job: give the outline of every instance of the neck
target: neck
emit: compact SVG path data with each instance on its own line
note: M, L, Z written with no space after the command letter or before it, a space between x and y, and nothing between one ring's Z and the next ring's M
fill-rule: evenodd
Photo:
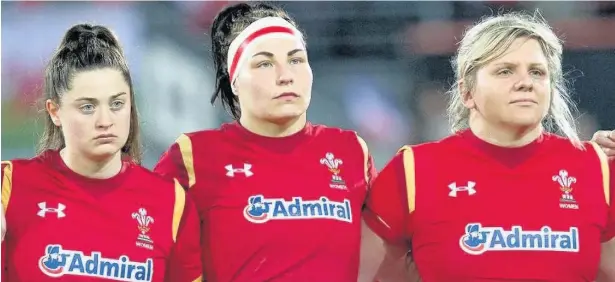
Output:
M483 119L475 117L470 119L469 126L472 132L480 139L491 144L502 147L521 147L529 144L539 138L543 131L541 124L523 127L516 127L504 126L500 124L491 124Z
M107 158L96 160L89 159L82 154L74 152L65 148L60 151L60 156L68 168L78 174L89 178L98 179L108 179L118 174L122 168L121 153L119 152Z
M292 135L302 130L305 126L307 120L305 114L300 115L300 116L287 120L280 122L272 122L254 118L249 117L246 115L242 116L239 121L241 125L249 131L256 134L263 136L270 137L284 137Z

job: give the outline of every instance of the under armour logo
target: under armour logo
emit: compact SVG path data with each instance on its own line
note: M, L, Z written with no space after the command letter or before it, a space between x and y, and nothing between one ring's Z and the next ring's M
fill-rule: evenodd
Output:
M474 195L476 192L475 188L476 184L475 182L469 181L468 181L466 186L457 186L455 181L447 186L452 190L447 194L451 197L457 197L457 192L463 191L467 191L469 196L470 195Z
M46 202L41 202L37 204L40 209L37 214L39 216L44 218L47 212L48 213L56 213L57 217L57 218L61 218L66 216L67 215L63 212L66 208L67 207L63 204L59 203L57 208L48 208Z
M253 175L253 172L251 172L252 165L247 163L244 163L243 168L233 168L233 165L230 164L225 166L225 167L227 171L226 175L230 177L234 177L236 173L242 173L247 177L249 177Z

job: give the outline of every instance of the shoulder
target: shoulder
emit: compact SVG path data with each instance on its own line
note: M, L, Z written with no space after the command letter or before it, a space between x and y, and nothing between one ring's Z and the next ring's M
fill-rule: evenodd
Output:
M218 128L201 130L197 131L189 132L181 134L176 140L175 143L179 144L180 146L184 143L188 143L189 142L193 143L198 142L214 142L219 140L223 140L226 135L228 135L228 128L226 124Z
M335 127L329 126L322 124L311 124L311 122L308 126L310 127L311 134L315 136L326 135L336 136L340 136L350 134L356 134L356 131L351 130L342 128L340 127Z
M319 144L325 143L342 147L349 149L353 152L360 152L366 162L368 161L371 154L367 143L360 135L357 131L338 127L334 127L318 124L311 125L311 135L317 139L320 139Z
M3 160L1 163L1 168L4 173L8 171L14 171L18 170L20 173L24 171L27 172L33 172L51 168L49 164L50 159L47 153L43 153L32 158L20 158L8 160Z
M464 144L461 141L463 137L459 134L454 134L438 140L412 145L406 145L399 149L398 152L399 153L406 151L413 153L426 154L439 154L446 153L450 151L458 150L460 146Z
M220 128L208 129L184 133L180 134L163 155L180 156L182 157L180 158L173 157L174 160L181 160L185 158L189 158L196 152L208 151L208 148L215 149L228 140L230 132L227 124L223 124Z
M142 166L137 164L130 164L130 178L140 182L144 187L148 187L148 189L167 189L172 188L176 185L176 181L172 178L165 177Z
M337 142L347 142L360 144L362 147L365 142L361 136L356 131L339 127L333 127L325 125L319 124L310 124L310 134L314 137L321 138L325 138Z
M599 146L599 145L594 142L590 141L584 141L580 142L579 146L574 144L572 140L566 137L561 136L556 134L549 133L545 133L543 138L543 143L547 145L550 149L550 153L575 158L581 156L595 156L597 153L601 155L602 151ZM566 154L562 154L563 151Z

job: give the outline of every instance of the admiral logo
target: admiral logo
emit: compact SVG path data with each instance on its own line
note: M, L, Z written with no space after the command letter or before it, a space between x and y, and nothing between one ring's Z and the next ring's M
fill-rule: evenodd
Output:
M350 201L346 199L342 202L331 201L326 197L321 197L317 200L305 200L301 197L293 197L291 201L287 201L283 199L266 199L262 194L249 197L248 204L244 210L244 217L249 221L253 223L264 223L270 220L307 219L329 219L352 223L352 215Z
M519 226L513 226L510 230L506 230L500 227L484 227L479 223L471 223L466 225L465 235L460 238L459 243L462 250L469 254L478 255L488 251L507 251L511 250L528 251L544 251L567 252L579 252L579 233L578 228L572 227L567 231L554 231L548 226L544 226L538 231L528 231L524 230Z
M153 259L148 259L143 263L130 261L127 256L122 256L118 259L103 258L100 252L92 252L91 256L87 256L82 251L67 250L63 249L61 245L48 245L43 256L39 259L39 267L42 272L49 277L58 278L67 275L83 276L110 279L118 281L152 281L153 275Z

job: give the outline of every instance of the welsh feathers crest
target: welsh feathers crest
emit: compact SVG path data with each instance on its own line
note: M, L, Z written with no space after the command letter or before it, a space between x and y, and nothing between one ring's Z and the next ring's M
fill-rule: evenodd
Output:
M147 233L150 229L149 225L154 222L154 219L150 216L147 215L147 211L143 208L139 208L138 212L132 213L132 218L137 220L138 224L138 228L141 232L143 234Z
M347 188L344 181L340 175L341 170L340 166L344 163L340 158L335 158L334 154L330 152L325 153L325 158L320 158L320 163L327 166L328 170L332 173L332 177L330 183L331 188L343 190L347 190Z
M560 170L558 175L553 176L551 180L558 182L562 191L566 193L570 193L573 189L571 184L576 183L577 179L575 177L569 176L568 172L565 170Z
M339 174L340 170L339 165L343 164L343 161L340 159L336 159L334 155L333 154L329 152L330 153L326 153L325 158L320 159L320 163L326 165L332 173L337 174Z

